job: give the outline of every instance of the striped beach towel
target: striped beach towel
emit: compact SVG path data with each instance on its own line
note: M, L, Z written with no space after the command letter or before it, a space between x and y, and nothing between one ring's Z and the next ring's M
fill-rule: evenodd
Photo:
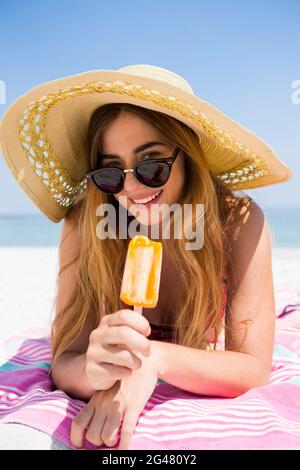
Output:
M160 381L139 417L130 448L147 450L204 449L300 449L300 328L291 324L299 325L299 310L292 310L288 324L285 316L277 318L277 326L272 368L269 384L263 387L255 388L236 398L225 398L196 395ZM1 357L0 376L0 423L20 423L41 430L73 449L69 437L72 420L85 405L83 401L71 398L65 392L56 389L48 373L51 357L49 336L38 338L13 338L5 344L6 357ZM105 446L96 447L84 440L84 449L109 449Z

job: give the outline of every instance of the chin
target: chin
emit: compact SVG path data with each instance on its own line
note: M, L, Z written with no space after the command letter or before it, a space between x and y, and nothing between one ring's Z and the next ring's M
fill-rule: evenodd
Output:
M162 217L161 216L161 215L155 217L151 217L151 215L147 216L149 217L138 216L137 215L136 220L143 225L148 226L155 225L161 222Z

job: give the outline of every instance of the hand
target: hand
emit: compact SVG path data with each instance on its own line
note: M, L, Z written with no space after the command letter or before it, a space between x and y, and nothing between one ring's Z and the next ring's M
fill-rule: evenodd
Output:
M102 318L98 327L91 333L86 354L86 362L85 371L88 383L96 391L110 389L113 383L117 381L130 376L133 370L137 370L142 364L137 352L149 357L151 344L147 337L151 331L150 322L142 315L129 309L123 309L111 314L107 314Z
M131 376L125 378L118 382L108 390L101 390L96 392L87 404L79 413L72 422L71 431L71 441L74 446L82 447L83 443L83 433L88 426L85 438L94 445L99 446L104 444L109 447L114 447L118 441L118 432L121 427L120 441L119 450L124 450L129 448L132 436L139 416L152 394L155 388L159 374L159 369L160 359L158 349L152 343L152 351L150 356L141 358L142 366L138 369L133 371Z

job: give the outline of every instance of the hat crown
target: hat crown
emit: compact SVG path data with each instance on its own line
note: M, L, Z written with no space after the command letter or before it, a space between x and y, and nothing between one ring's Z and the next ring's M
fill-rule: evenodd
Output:
M164 82L169 85L172 85L188 93L194 94L192 89L188 82L184 78L177 74L167 69L156 66L145 64L139 64L137 65L132 65L123 67L118 70L118 72L122 72L134 75L137 75L157 80Z

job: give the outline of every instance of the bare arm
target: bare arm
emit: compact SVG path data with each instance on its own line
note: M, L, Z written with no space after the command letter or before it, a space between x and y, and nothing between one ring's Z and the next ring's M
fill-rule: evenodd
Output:
M228 276L228 283L229 293L228 300L230 308L226 313L225 346L226 351L204 351L186 347L175 344L152 341L153 345L158 351L161 358L159 376L163 380L173 385L193 393L220 396L233 397L241 394L254 387L264 386L268 383L271 366L274 341L275 319L275 312L271 257L271 239L268 225L261 210L255 203L241 220L237 231L233 238L232 245L232 269Z
M51 375L56 387L77 398L86 400L90 398L95 391L89 384L85 373L86 353L88 347L90 335L94 327L90 317L88 318L79 336L64 352L53 365ZM76 220L70 217L64 219L59 252L59 263L61 267L70 262L78 253L78 249L80 245ZM59 278L58 285L58 291L56 301L56 311L60 310L69 299L72 293L75 283L75 276L78 266L77 261L62 272ZM108 382L107 380L103 382L103 389L107 389L114 385L117 380L113 379Z
M160 358L159 378L170 384L193 393L198 394L227 397L233 397L238 396L253 388L267 384L267 378L260 368L259 363L254 356L243 353L228 351L205 351L165 342L151 341L153 346L158 350L158 355Z
M90 387L85 374L85 368L86 358L85 353L83 353L69 351L64 353L61 355L52 371L52 378L57 388L62 390L72 397L87 401L88 401L96 391Z

